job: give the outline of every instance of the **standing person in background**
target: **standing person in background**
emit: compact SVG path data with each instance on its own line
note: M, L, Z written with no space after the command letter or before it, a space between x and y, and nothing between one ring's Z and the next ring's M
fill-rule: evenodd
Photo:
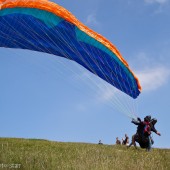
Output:
M122 145L127 145L128 147L129 143L129 138L127 134L125 134L125 139L122 139Z

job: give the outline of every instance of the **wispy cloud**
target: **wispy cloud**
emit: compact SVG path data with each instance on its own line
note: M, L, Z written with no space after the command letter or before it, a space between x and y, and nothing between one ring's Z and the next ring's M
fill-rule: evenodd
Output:
M155 58L155 56L153 57L150 55L144 52L141 52L136 55L136 56L130 64L131 64L135 73L139 79L142 87L142 91L152 91L157 89L161 87L168 82L168 81L170 77L170 72L169 65L166 63L165 62L161 56Z
M167 9L169 10L170 9L166 7L170 6L168 5L170 2L170 0L144 0L145 3L149 5L158 5L155 9L153 13L155 15L159 14L164 13L168 10Z
M151 4L155 3L164 4L168 2L170 0L144 0L145 2Z
M101 79L97 76L88 71L81 68L77 68L80 70L78 72L79 74L74 75L72 78L77 81L78 80L87 85L89 88L90 89L94 92L95 95L96 93L96 100L94 100L98 103L99 102L103 102L108 101L113 98L113 97L117 91L115 88L103 80Z
M154 67L146 68L140 71L135 71L135 73L137 76L139 80L142 87L142 91L144 92L148 92L159 89L160 88L168 82L170 78L170 69L166 67L162 66L156 66L158 67ZM100 88L100 100L103 101L107 101L117 98L117 96L118 90L117 90L113 87L107 84L104 84L102 81L99 85L104 88ZM119 93L119 97L121 95L121 96L125 94L124 93ZM104 90L101 90L102 89Z
M162 66L158 66L160 67L150 68L146 69L141 71L141 72L136 73L140 81L143 91L150 91L155 90L161 87L162 86L167 83L168 79L170 76L170 69Z
M96 14L94 12L93 14L89 14L87 17L86 22L87 25L98 25L100 23L97 21Z
M102 94L101 92L102 96L101 94L102 97L103 102L104 101L108 101L112 99L116 92L113 88L108 86L107 88L103 88L103 90L101 90Z

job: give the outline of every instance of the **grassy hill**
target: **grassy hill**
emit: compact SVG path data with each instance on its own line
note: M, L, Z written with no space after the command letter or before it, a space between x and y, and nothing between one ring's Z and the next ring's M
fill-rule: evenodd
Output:
M146 151L142 149L128 148L125 146L108 145L104 145L81 143L71 143L55 142L43 140L29 139L0 138L0 169L9 169L40 170L103 170L170 170L170 149L154 149L150 152L146 152Z

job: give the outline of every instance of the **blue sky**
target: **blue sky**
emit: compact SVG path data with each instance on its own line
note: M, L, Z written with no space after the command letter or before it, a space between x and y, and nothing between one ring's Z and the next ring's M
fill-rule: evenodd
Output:
M16 50L0 48L0 112L1 116L0 133L0 137L39 138L57 141L72 142L82 142L97 143L101 139L104 144L114 144L116 137L122 138L126 132L131 137L136 131L136 126L131 123L128 114L131 111L142 118L146 115L150 114L158 119L156 127L162 136L153 135L155 142L154 147L165 148L170 148L170 144L169 121L170 117L169 98L170 92L169 88L170 84L170 24L169 20L170 16L170 1L168 0L99 0L84 0L80 1L52 0L69 10L73 14L83 23L109 40L117 47L132 69L139 78L142 86L142 92L136 100L130 99L116 91L115 89L86 70L77 64L56 56L23 50Z

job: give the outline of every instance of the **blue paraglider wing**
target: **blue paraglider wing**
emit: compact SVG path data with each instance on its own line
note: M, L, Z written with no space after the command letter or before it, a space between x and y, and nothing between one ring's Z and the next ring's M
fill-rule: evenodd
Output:
M22 0L6 1L2 0L4 1L0 1L1 5L0 16L0 47L13 48L25 49L47 53L66 58L74 61L78 63L84 67L88 70L101 78L125 93L134 98L135 98L140 94L141 87L137 78L134 74L130 69L127 63L113 44L102 36L88 28L79 21L68 11L62 7L54 3L50 2L46 0L30 0L26 1Z

